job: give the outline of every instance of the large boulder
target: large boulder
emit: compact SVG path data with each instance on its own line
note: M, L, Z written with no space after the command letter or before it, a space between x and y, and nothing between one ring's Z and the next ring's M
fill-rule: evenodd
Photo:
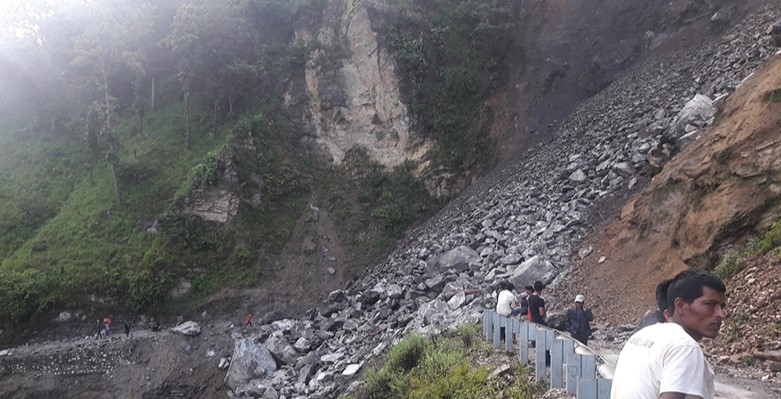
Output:
M265 377L274 373L277 369L277 363L267 348L263 345L255 342L252 338L239 339L235 341L233 354L226 378L226 383L229 388L235 390L248 384L251 380Z
M692 127L697 128L701 128L711 122L717 111L710 98L701 94L697 94L693 99L689 101L679 113L673 123L668 134L672 140L677 140L687 133L687 126L691 126L688 131L691 131Z
M452 271L456 273L461 273L469 270L469 263L474 260L479 259L480 255L474 250L467 246L459 246L435 258L428 263L427 272L431 275L438 273L443 273L448 271Z
M521 264L513 270L508 280L515 285L515 287L519 289L536 281L540 281L546 285L553 281L557 274L557 272L552 263L539 256L534 256Z
M188 321L171 328L172 332L188 336L198 336L201 332L201 328L199 324L193 321Z

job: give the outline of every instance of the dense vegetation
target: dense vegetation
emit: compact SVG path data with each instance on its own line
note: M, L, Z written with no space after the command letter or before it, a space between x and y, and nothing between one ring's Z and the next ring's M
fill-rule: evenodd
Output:
M475 399L482 398L502 398L523 399L536 397L544 391L544 387L529 383L527 376L528 370L516 362L509 373L509 377L489 378L490 373L496 365L478 363L494 352L493 348L481 340L479 326L475 325L464 325L454 332L446 332L440 336L429 338L414 334L408 336L389 352L387 359L381 367L369 370L365 375L365 384L355 396L359 399L447 398Z
M440 0L428 1L392 0L387 14L383 19L382 36L385 45L393 54L400 68L406 101L422 132L437 140L439 145L433 157L438 162L455 170L478 172L489 166L494 146L489 135L491 117L483 105L494 86L506 81L507 67L506 58L515 44L514 37L518 22L517 2L510 0Z
M307 128L284 105L283 97L291 82L302 80L310 52L321 44L295 40L296 27L320 25L326 0L173 0L147 1L107 0L71 4L39 0L0 11L0 158L0 324L15 324L54 307L96 311L103 306L145 311L171 305L167 293L183 279L191 282L194 290L184 306L221 288L260 285L274 273L268 267L292 238L311 202L327 206L349 246L366 259L388 248L411 225L432 214L443 203L432 198L416 175L416 165L408 162L389 170L369 159L365 150L357 147L348 154L344 167L335 167L300 145ZM393 1L379 17L379 39L396 55L402 73L405 96L421 134L437 141L432 164L463 175L482 171L489 162L492 145L487 132L490 119L481 103L504 74L502 55L512 45L513 15L511 1L442 0L433 2ZM227 223L210 222L192 214L193 203L215 193L231 193L239 199L238 214ZM337 69L340 54L328 55Z

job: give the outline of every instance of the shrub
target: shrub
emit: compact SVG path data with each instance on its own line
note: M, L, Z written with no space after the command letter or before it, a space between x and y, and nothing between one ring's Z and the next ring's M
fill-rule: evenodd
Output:
M424 354L426 346L426 338L417 334L412 334L403 340L395 347L390 351L387 367L391 370L397 370L403 372L408 372L418 365Z
M764 236L760 241L758 245L758 251L763 254L780 246L781 244L781 221L777 221L779 222L774 223L771 228Z
M398 398L400 394L400 387L404 385L399 380L403 380L403 376L386 368L379 370L371 369L367 371L365 376L366 384L363 389L363 394L359 397L366 399L389 399Z
M738 270L740 266L740 258L737 252L733 250L727 250L724 255L721 261L714 270L715 274L721 278L724 279L728 278L734 275Z
M763 93L762 97L761 97L764 102L771 103L780 103L781 101L781 88L776 88L778 89L771 90L764 93Z
M463 343L464 347L468 349L472 347L475 343L480 342L481 336L481 328L479 324L464 324L458 327L458 332L461 339Z
M48 295L54 286L54 282L45 273L32 269L27 269L20 272L3 270L0 274L0 321L14 323L26 319L47 309L51 303L52 299Z
M126 277L128 281L128 298L130 306L136 311L141 311L158 304L164 299L167 291L171 286L173 279L170 273L163 271L154 271L148 268L143 268L139 270L132 270L128 272Z

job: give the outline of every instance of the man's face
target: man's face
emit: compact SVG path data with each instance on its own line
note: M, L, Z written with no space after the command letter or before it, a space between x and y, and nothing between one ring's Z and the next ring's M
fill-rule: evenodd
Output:
M714 290L708 287L703 287L703 295L697 298L690 304L685 303L681 298L676 298L676 307L674 317L675 321L682 325L689 335L697 341L699 341L704 337L713 338L718 335L722 322L725 317L725 295Z
M575 307L580 310L582 310L584 306L584 303L582 302L575 302Z

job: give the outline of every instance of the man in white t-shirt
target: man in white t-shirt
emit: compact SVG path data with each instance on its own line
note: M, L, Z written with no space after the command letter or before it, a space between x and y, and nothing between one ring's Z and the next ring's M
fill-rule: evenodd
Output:
M499 286L499 291L497 299L496 310L498 314L506 317L512 315L520 314L519 302L517 298L512 292L514 289L514 284L507 282L501 282Z
M714 374L706 360L698 343L704 337L713 338L717 336L725 315L724 309L726 288L721 280L711 272L692 269L679 273L672 281L668 289L668 323L660 323L643 328L629 338L620 353L611 388L611 399L689 399L694 398L711 399L715 396Z

